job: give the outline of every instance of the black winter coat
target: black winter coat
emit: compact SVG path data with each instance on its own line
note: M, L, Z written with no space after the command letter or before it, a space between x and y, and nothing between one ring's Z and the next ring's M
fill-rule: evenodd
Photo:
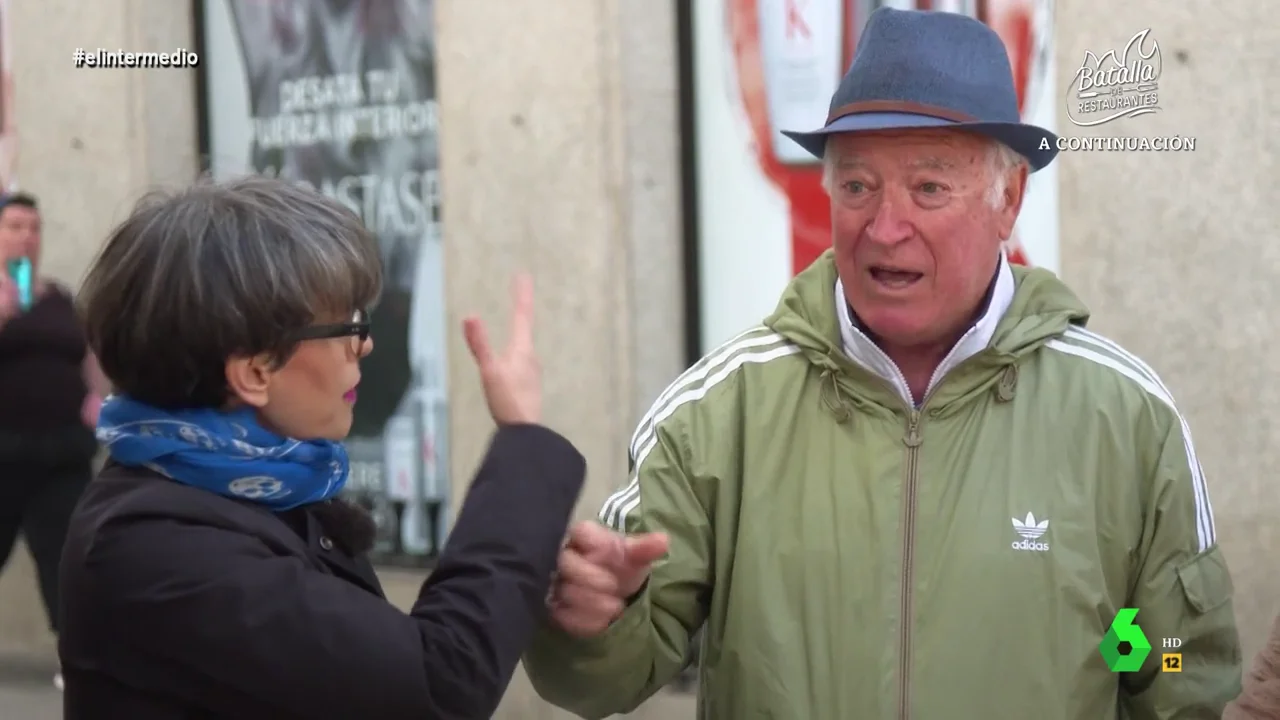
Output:
M179 484L147 470L109 464L89 486L73 518L62 561L62 631L58 646L66 684L64 717L68 720L456 720L491 717L540 619L566 527L585 477L585 461L567 440L539 425L499 428L461 510L443 554L408 615L388 603L367 559L345 552L327 532L316 506L281 514Z

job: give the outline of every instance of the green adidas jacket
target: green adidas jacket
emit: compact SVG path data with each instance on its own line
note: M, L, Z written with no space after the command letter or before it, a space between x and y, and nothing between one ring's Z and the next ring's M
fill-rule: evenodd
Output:
M631 443L632 482L607 501L600 518L620 530L668 532L672 546L640 596L603 635L582 641L545 627L524 659L528 673L540 696L587 719L631 711L681 670L692 634L704 627L698 717L710 720L991 720L1214 719L1240 690L1241 662L1228 569L1215 539L1211 507L1187 426L1158 377L1140 360L1083 327L1089 313L1067 287L1049 272L1002 266L986 313L943 364L922 404L915 408L894 365L851 325L829 253L793 280L765 327L747 332L711 353L669 387L642 421ZM1112 674L1099 651L1100 642L1120 609L1132 608L1153 649L1138 672ZM1164 638L1180 640L1180 672L1161 672Z

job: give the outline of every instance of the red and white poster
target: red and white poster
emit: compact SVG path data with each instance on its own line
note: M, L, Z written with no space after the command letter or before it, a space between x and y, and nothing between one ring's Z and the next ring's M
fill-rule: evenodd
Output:
M0 0L0 191L9 192L17 189L17 182L15 172L18 142L13 101L14 93L14 85L11 69L10 17L8 0Z
M850 64L866 17L879 6L957 12L977 17L997 30L1008 49L1024 120L1054 130L1057 125L1052 61L1053 0L698 0L693 9L701 341L703 351L717 345L771 313L788 280L831 246L829 198L821 186L821 164L779 132L816 129L825 121L831 96ZM1058 207L1056 164L1033 175L1017 227L1008 248L1012 261L1058 270Z

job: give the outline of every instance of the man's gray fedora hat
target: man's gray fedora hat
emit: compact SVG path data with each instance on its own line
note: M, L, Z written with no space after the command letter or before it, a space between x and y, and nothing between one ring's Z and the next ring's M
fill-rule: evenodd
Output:
M860 38L852 65L834 94L825 126L810 132L782 131L811 154L821 159L828 135L844 132L935 127L962 129L998 140L1027 159L1032 172L1045 168L1057 154L1057 136L1048 130L1021 122L1011 68L1005 46L993 29L975 19L955 13L881 8L872 13Z

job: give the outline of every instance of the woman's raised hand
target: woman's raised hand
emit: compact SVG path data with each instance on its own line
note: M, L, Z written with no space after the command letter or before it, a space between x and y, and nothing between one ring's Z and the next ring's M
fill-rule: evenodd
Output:
M492 417L500 425L541 423L542 395L540 364L533 344L533 290L532 281L528 274L520 273L514 279L512 285L513 307L506 349L496 354L490 346L486 329L482 321L473 315L463 321L464 336L478 368L487 404Z

